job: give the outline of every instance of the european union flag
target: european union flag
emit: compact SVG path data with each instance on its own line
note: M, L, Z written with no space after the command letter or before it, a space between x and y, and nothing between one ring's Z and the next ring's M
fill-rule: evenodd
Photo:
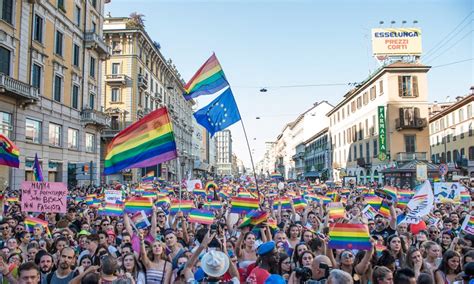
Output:
M239 111L236 103L234 97L230 88L225 91L208 105L194 113L194 116L197 122L208 130L212 137L215 133L224 129L237 122L241 119Z

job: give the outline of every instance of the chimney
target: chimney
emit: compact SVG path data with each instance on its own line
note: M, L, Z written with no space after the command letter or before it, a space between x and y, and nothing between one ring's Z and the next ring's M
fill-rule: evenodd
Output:
M470 94L473 95L474 95L474 86L471 86L470 90Z
M461 101L463 98L462 96L457 96L456 99L457 102ZM471 89L472 89L472 88L471 87Z

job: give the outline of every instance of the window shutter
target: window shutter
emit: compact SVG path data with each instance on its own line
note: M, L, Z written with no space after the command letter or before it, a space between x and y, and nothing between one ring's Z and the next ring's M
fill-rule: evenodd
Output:
M399 92L399 96L402 97L403 95L403 80L402 76L398 76L398 80Z
M399 117L401 127L403 124L404 126L404 110L403 108L399 108Z
M413 94L416 97L420 96L419 95L418 89L418 85L417 76L412 76Z
M415 119L421 118L420 117L420 109L418 108L414 108L414 113Z

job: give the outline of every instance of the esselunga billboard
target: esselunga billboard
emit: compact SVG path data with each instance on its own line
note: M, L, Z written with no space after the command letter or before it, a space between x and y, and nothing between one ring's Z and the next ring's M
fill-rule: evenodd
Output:
M421 30L418 28L377 28L372 30L372 46L374 55L421 55L422 51L421 36Z

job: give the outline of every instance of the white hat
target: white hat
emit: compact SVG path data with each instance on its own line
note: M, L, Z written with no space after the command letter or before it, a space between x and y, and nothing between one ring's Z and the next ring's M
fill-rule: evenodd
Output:
M208 276L215 277L219 277L225 274L228 269L230 264L228 256L224 253L219 251L210 251L203 256L201 260L201 266L203 270Z

